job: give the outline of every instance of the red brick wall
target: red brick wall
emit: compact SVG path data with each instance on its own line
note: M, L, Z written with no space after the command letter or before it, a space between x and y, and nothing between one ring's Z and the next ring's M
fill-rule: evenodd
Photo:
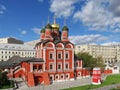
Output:
M104 70L104 72L102 73L107 74L112 74L112 70Z

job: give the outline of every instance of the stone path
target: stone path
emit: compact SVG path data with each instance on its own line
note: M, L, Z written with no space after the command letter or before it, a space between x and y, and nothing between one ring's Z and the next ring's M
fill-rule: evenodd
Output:
M16 90L60 90L61 89L74 87L86 85L91 84L91 77L85 77L87 78L82 78L75 80L71 81L67 81L54 83L48 86L42 85L38 85L34 87L28 87L22 79L16 79L16 80L18 83L19 88ZM111 85L102 87L97 89L92 89L95 90L109 90L113 88L117 88L115 87L120 86L120 84L114 84L116 85ZM103 80L105 80L107 76L102 76Z
M42 85L38 85L34 87L27 87L27 85L23 82L19 82L18 84L19 88L16 90L58 90L66 88L74 87L79 86L87 85L91 83L91 78L89 77L85 78L83 78L71 81L67 81L54 83L48 86Z

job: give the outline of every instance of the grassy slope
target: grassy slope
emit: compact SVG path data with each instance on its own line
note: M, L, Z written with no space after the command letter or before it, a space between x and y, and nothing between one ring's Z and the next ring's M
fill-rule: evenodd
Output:
M112 75L108 76L104 82L100 85L91 85L93 84L89 85L81 86L67 89L63 89L66 90L87 90L101 87L109 85L114 84L120 83L120 74L115 74L117 75Z

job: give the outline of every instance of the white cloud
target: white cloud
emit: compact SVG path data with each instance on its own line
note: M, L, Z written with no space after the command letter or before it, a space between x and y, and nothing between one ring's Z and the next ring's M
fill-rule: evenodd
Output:
M108 37L103 36L99 34L95 34L97 35L90 35L76 36L71 36L69 37L71 42L75 44L83 44L94 43L106 41L108 38Z
M33 33L35 33L39 35L40 34L40 30L42 29L35 27L31 29L35 32Z
M90 30L94 30L103 31L107 30L111 31L116 30L116 26L118 28L120 28L120 0L88 0L84 6L83 6L81 10L80 10L74 14L74 19L82 21L84 25L89 27Z
M100 44L104 46L113 45L120 45L120 42L108 42L106 43L105 43Z
M6 7L5 6L0 4L0 14L4 14L4 12L6 9Z
M22 33L20 34L24 35L28 32L24 30L20 32Z
M78 2L78 0L51 0L51 2L50 11L54 13L57 17L66 17L70 16L73 12L75 8L74 4Z
M120 33L120 28L118 29L118 28L113 31L115 33Z

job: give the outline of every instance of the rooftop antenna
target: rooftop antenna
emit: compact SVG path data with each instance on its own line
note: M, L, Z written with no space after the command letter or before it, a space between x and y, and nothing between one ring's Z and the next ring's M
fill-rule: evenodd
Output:
M64 17L64 26L66 26L66 19Z
M50 24L50 20L49 19L50 19L48 15L48 24L49 22Z
M56 16L54 14L54 24L56 24Z

